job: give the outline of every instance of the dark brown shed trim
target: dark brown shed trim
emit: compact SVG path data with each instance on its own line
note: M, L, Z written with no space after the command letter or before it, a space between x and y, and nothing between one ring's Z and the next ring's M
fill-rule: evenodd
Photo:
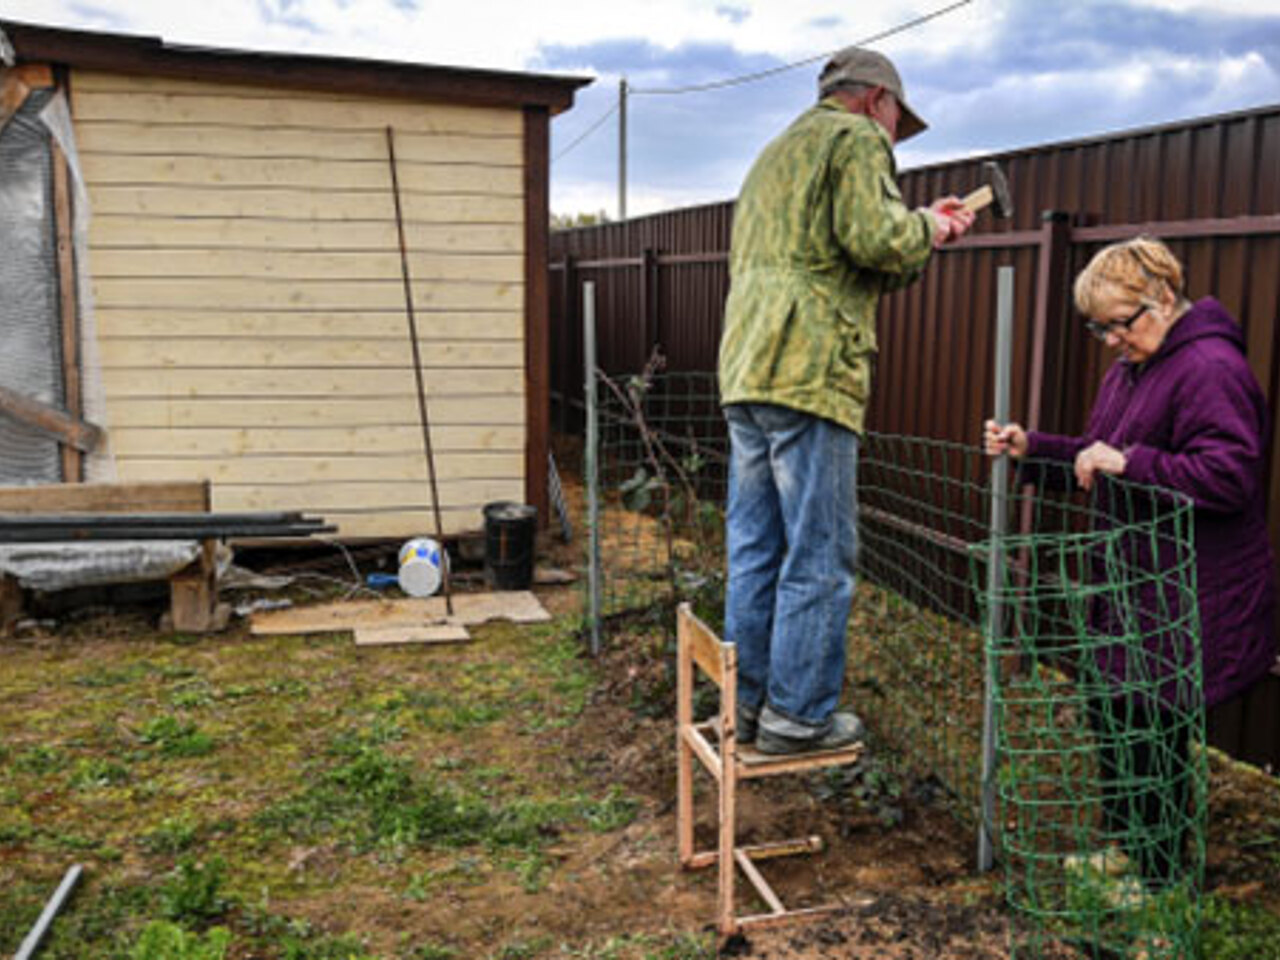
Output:
M20 63L54 63L80 68L140 75L173 76L212 82L256 84L280 88L466 104L474 106L541 107L554 116L572 106L575 90L591 82L590 78L486 70L340 57L259 52L167 44L162 38L72 30L1 20L0 27L11 41Z

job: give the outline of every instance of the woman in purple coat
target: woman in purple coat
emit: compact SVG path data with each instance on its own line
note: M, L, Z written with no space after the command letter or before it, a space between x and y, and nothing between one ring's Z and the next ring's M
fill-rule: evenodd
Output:
M1268 423L1264 396L1244 357L1244 338L1232 316L1212 297L1192 302L1183 295L1183 267L1162 242L1141 236L1100 250L1075 281L1076 307L1090 319L1086 328L1120 355L1105 376L1083 436L1070 437L1025 430L1017 424L985 423L985 451L1073 464L1075 477L1082 489L1092 490L1100 473L1179 492L1193 501L1198 604L1200 612L1205 706L1210 708L1242 695L1265 676L1276 661L1274 563L1266 527L1264 477ZM1106 779L1118 779L1120 770L1140 772L1151 761L1145 756L1107 755L1102 756L1104 832L1111 837L1125 837L1129 806L1107 801ZM1177 872L1178 851L1165 849L1162 863L1141 863L1142 874L1152 885ZM1160 727L1158 709L1129 711L1133 723ZM1137 805L1142 819L1158 817L1162 797ZM1186 757L1187 743L1166 744L1170 753Z

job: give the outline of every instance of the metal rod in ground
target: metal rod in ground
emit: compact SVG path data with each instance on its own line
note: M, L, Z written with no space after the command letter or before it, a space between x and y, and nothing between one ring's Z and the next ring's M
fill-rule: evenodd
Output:
M404 229L395 150L393 128L388 124L386 134L403 282L419 409L437 539L442 553L441 575L447 613L451 616L453 611L450 569L445 546L424 381L413 301L413 296Z
M585 482L587 498L588 550L588 616L590 620L592 655L598 655L600 651L600 582L602 572L600 568L598 473L598 423L596 365L595 286L594 281L585 281L583 287L584 395L587 407L586 424Z
M994 699L998 662L993 653L1003 627L1003 611L1000 598L1005 573L1002 557L1002 543L1007 529L1008 455L1001 455L993 461L991 475L991 515L987 577L988 611L982 745L981 800L978 852L978 865L981 872L990 870L994 862L995 834L996 740ZM996 340L994 362L994 419L1001 424L1009 422L1014 282L1014 267L1003 266L998 269L997 283Z
M68 869L58 887L14 956L14 960L29 960L34 956L56 915L69 897L82 872L82 866L77 864Z

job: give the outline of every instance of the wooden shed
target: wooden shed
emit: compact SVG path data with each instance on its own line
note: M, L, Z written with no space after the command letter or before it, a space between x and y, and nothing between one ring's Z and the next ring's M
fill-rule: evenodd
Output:
M304 510L324 514L345 538L404 537L433 530L405 290L412 290L446 534L478 529L484 503L505 498L547 507L549 358L547 284L549 120L569 106L587 79L350 59L182 47L151 38L65 30L1 21L17 60L3 75L7 103L19 101L24 90L50 84L66 94L74 137L71 172L82 180L90 213L78 288L69 264L68 159L55 142L50 228L59 239L63 389L52 405L82 420L81 376L98 377L108 449L119 482L211 480L214 510ZM91 310L96 351L77 349L72 329ZM62 447L62 480L83 479L83 463L70 444ZM392 169L399 186L409 281L402 274Z

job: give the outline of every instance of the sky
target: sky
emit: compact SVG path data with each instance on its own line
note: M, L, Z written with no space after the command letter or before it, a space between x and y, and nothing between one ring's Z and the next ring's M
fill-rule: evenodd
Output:
M633 0L78 0L0 0L0 18L85 29L159 36L172 43L357 57L591 77L595 79L552 124L551 207L556 214L618 213L618 89L623 77L633 92L627 99L627 208L630 216L733 198L757 152L815 99L817 74L827 53L953 5L958 0ZM893 59L903 76L907 98L930 128L896 149L900 170L961 157L1083 137L1280 102L1280 0L961 0L956 9L873 45ZM816 61L748 82L700 92L662 93L778 68L815 57Z

